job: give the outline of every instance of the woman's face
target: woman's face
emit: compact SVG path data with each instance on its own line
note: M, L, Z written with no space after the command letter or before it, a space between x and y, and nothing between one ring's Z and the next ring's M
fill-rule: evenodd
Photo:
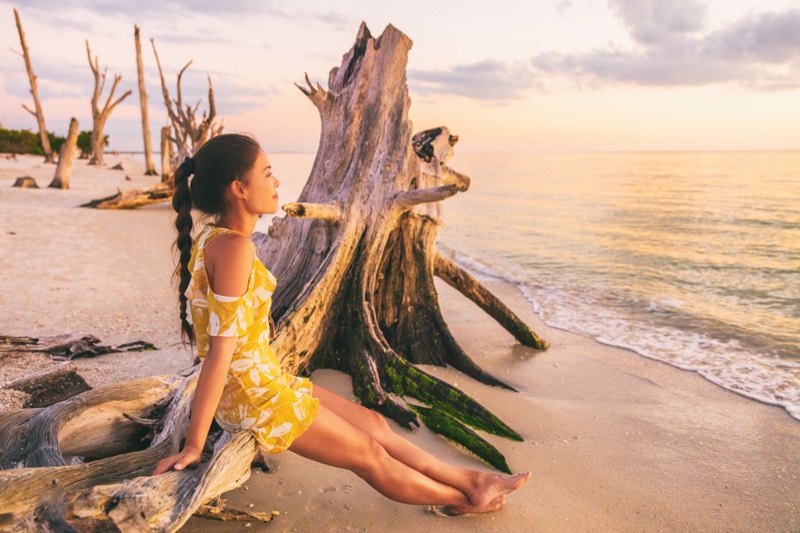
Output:
M270 160L263 150L260 150L258 157L254 165L249 172L245 182L244 189L246 203L250 211L259 214L272 214L277 213L279 206L279 198L277 189L281 183L273 173Z

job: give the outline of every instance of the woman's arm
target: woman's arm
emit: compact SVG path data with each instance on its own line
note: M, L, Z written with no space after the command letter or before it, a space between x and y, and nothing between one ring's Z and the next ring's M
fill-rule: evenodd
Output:
M228 368L239 337L209 336L209 351L202 364L193 402L191 416L184 446L181 452L160 461L152 475L157 475L172 469L179 470L199 463L211 423L223 392ZM207 247L205 252L206 268L211 290L218 294L239 295L246 293L254 259L253 244L243 235L225 235Z
M191 415L184 446L181 452L160 461L152 475L158 475L172 469L179 470L199 463L205 442L224 387L227 372L237 341L238 337L210 337L210 346L201 368L193 401Z

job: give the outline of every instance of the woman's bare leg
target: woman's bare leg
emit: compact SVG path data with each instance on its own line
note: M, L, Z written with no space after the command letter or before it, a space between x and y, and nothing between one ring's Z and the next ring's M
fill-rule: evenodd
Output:
M458 489L467 495L473 505L482 507L517 489L530 477L530 473L525 473L514 476L507 476L473 470L450 464L422 449L393 431L380 414L347 400L320 386L315 383L312 395L318 398L321 404L346 421L365 432L378 442L391 457L434 480Z
M293 442L289 449L302 456L326 464L351 470L385 496L399 502L413 504L444 505L458 512L480 512L494 510L500 506L479 508L472 504L463 492L453 487L432 479L390 456L374 438L337 415L322 405L310 428Z

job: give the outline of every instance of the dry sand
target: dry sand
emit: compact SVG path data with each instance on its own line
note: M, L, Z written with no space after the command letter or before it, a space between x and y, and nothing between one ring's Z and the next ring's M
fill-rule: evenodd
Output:
M480 365L519 388L518 394L484 386L452 370L426 366L426 370L471 394L520 433L526 441L518 443L490 437L515 471L531 470L535 475L499 512L482 516L443 518L426 513L422 507L397 504L382 497L351 473L315 464L286 452L270 458L271 473L254 472L244 486L224 496L231 504L262 511L277 510L281 514L270 524L252 524L247 531L653 531L686 532L711 531L788 532L800 530L800 424L779 408L761 404L719 388L696 375L543 324L514 286L484 277L483 281L553 346L543 354L516 344L510 335L466 299L444 284L437 284L445 317L458 341ZM166 205L126 212L77 209L76 205L123 189L151 185L154 179L142 175L142 165L122 156L123 171L93 168L77 161L70 191L12 189L14 178L32 174L43 187L49 183L55 167L40 164L42 158L22 157L16 162L0 159L0 333L29 336L88 331L110 345L139 339L154 342L160 351L110 355L76 362L82 375L93 386L155 374L176 372L190 365L192 357L179 346L175 297L171 285L171 217ZM483 463L423 428L412 432L395 429L448 461L483 469ZM352 398L348 377L334 371L315 372L311 379ZM246 525L191 518L182 532L238 531ZM18 361L0 363L0 380L28 371Z

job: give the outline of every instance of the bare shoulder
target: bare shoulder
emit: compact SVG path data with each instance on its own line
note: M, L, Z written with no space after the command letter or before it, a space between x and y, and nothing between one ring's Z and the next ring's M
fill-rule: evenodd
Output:
M220 236L208 245L205 251L205 265L212 291L219 295L232 296L240 296L246 293L254 261L254 246L248 238L240 234L230 233Z

